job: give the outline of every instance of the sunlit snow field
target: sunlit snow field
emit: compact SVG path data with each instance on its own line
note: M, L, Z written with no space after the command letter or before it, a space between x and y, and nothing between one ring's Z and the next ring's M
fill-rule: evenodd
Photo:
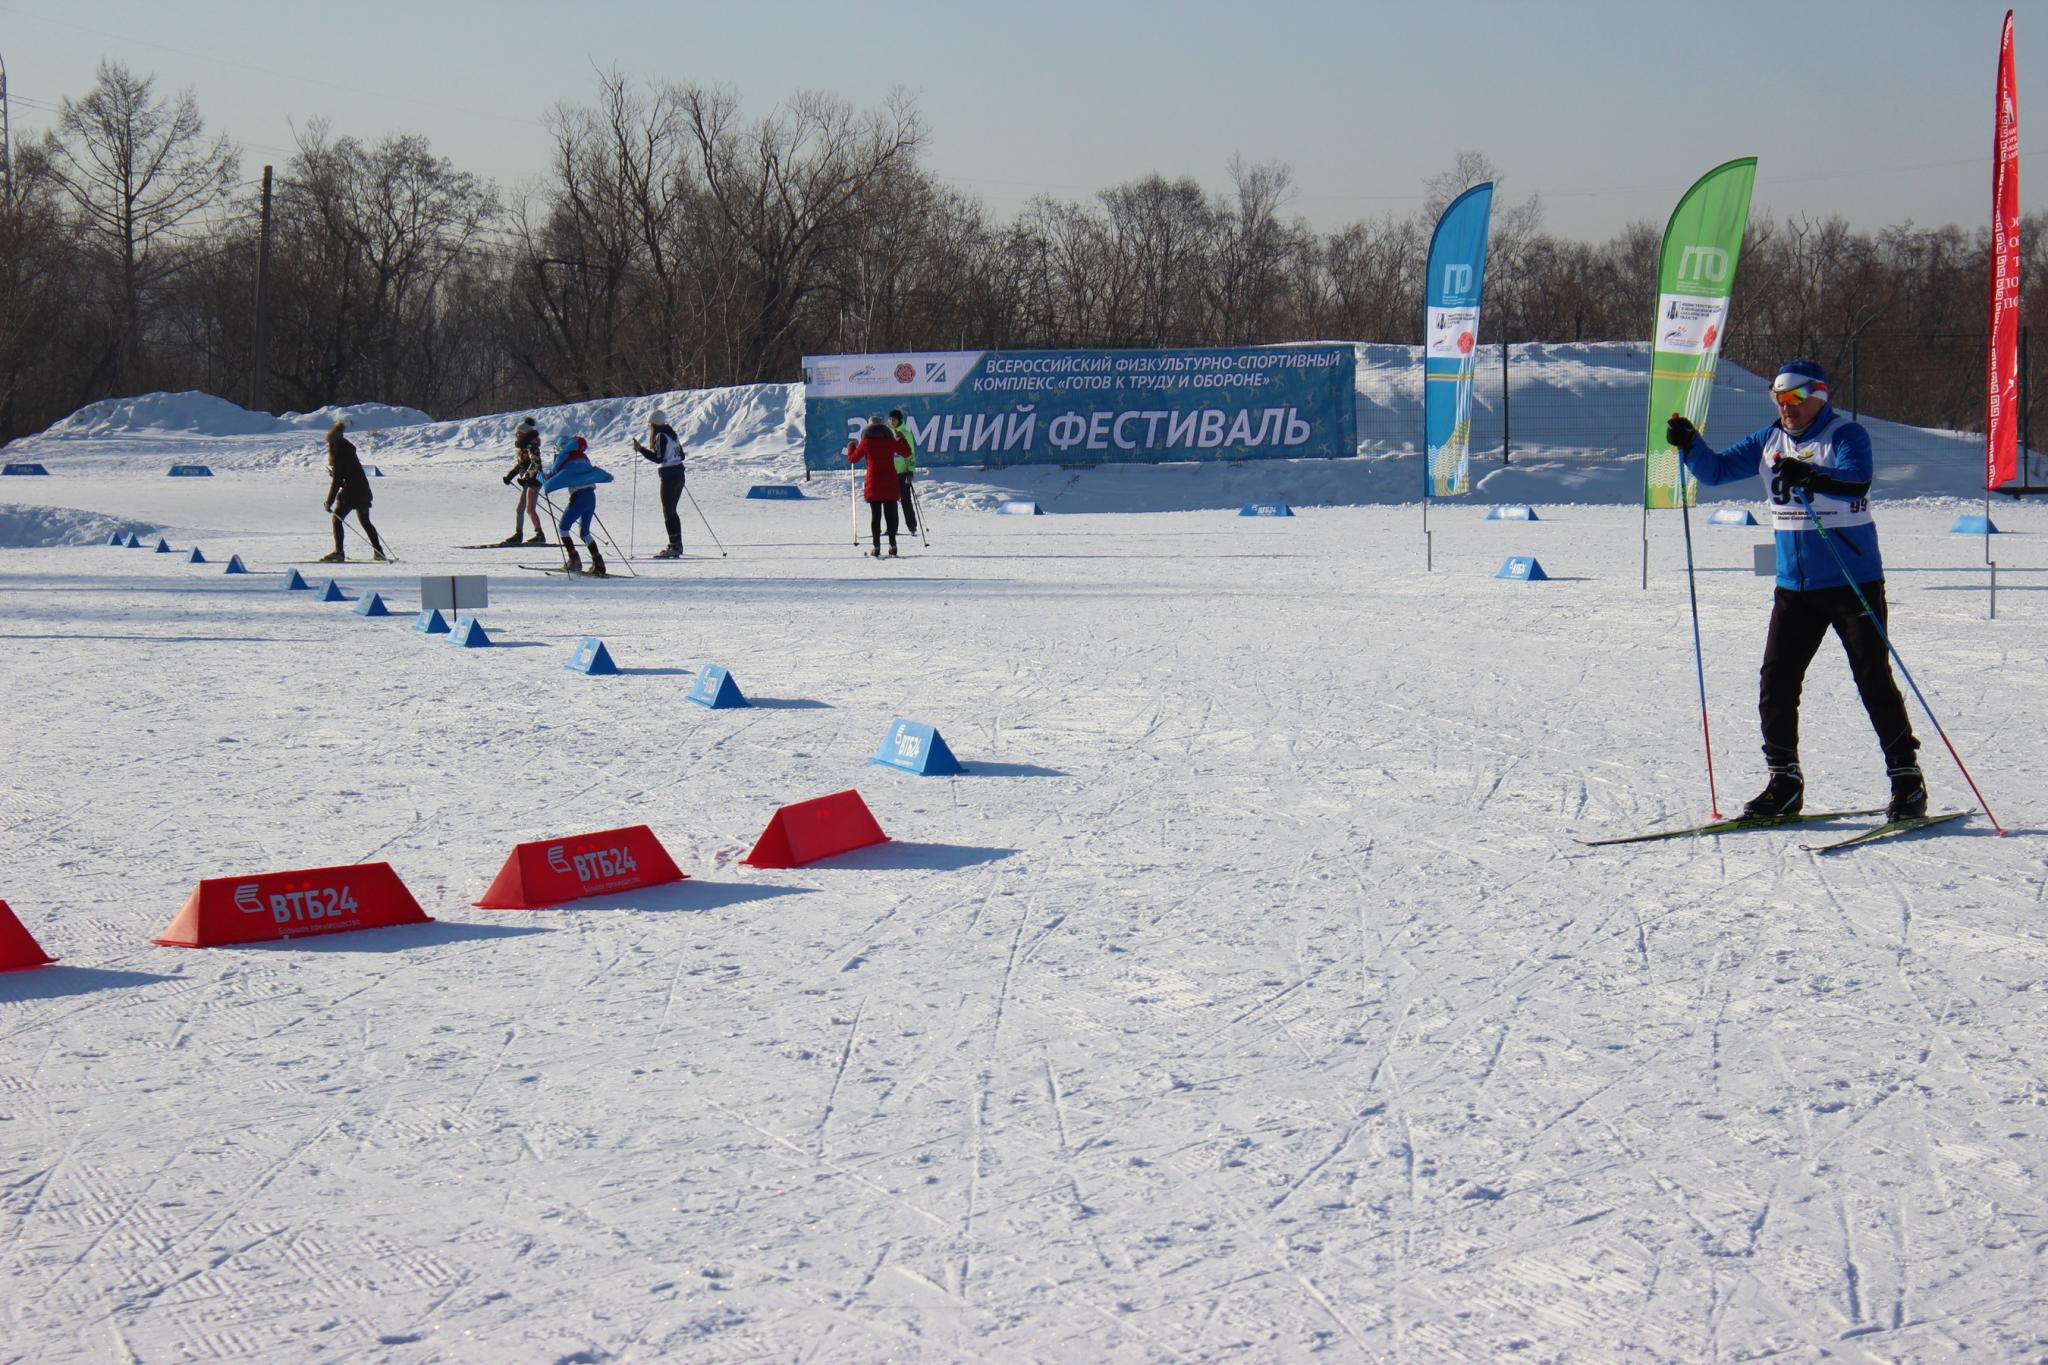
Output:
M1947 534L1959 511L1922 477L1877 507L1898 645L1999 817L1823 860L1800 849L1844 825L1598 850L1573 841L1708 818L1679 518L1653 516L1647 592L1626 460L1564 459L1536 523L1486 522L1483 502L1437 505L1426 572L1419 509L1369 495L1413 485L1413 459L1207 469L970 471L926 480L931 543L879 564L856 553L845 476L813 480L802 503L746 501L749 483L798 478L788 398L757 389L702 396L689 485L726 554L684 504L689 559L602 584L521 571L552 551L453 551L506 532L509 416L465 445L366 439L380 524L405 562L339 572L401 613L379 621L278 590L281 568L327 549L316 429L240 438L125 429L16 444L53 476L0 480L0 527L42 547L0 550L0 666L10 726L0 781L0 893L61 965L0 977L0 1360L499 1360L1392 1358L1397 1359L2031 1358L2047 1350L2048 936L2039 776L2048 753L2048 507L1997 504L1998 616L1989 620L1983 540ZM435 923L247 949L177 950L149 945L200 877L389 860ZM1721 807L1759 784L1753 693L1771 585L1750 570L1761 529L1711 527L1692 521ZM647 822L689 880L537 913L471 909L516 841ZM1834 646L1809 676L1805 756L1814 806L1881 804L1883 765ZM893 842L791 872L738 866L776 805L858 787ZM420 574L490 573L492 650L462 651L410 631ZM598 510L644 556L659 542L651 479L635 519L622 438L652 402L636 399L597 454L617 474ZM970 771L925 779L867 764L895 715L934 724ZM704 662L727 665L757 706L713 713L681 700ZM1916 707L1937 808L1975 804ZM82 543L116 526L155 531L215 563ZM580 636L600 635L626 672L594 680L561 666ZM1551 582L1497 581L1507 554L1535 554ZM164 479L170 453L217 463L213 480ZM1296 499L1293 519L1237 517L1252 496ZM1048 516L997 516L1012 496L1039 498Z

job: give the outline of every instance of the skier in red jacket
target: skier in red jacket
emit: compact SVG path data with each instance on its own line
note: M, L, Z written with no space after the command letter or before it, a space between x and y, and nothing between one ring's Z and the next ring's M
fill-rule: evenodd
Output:
M849 443L845 456L850 465L866 462L863 496L869 507L872 542L871 556L880 558L882 530L885 518L889 543L888 555L897 556L898 504L901 494L895 461L900 456L908 457L910 447L878 417L871 417L858 440Z

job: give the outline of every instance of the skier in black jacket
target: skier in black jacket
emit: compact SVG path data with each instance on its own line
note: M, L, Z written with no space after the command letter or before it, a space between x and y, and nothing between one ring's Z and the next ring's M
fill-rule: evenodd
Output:
M324 503L332 518L333 551L319 562L339 563L346 559L343 541L345 519L351 511L355 513L371 544L374 558L381 563L387 560L378 533L368 517L372 496L369 480L353 445L345 436L346 418L338 418L327 435L327 467L331 477L330 488Z

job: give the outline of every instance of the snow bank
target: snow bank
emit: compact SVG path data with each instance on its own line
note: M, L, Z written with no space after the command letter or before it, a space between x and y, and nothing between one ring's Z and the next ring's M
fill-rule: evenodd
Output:
M325 459L319 438L337 414L347 414L364 461L377 466L507 464L518 420L533 415L547 443L577 433L615 473L633 466L628 442L643 435L650 412L663 411L689 450L693 467L760 481L801 478L805 405L801 384L761 384L598 400L438 422L415 410L371 403L272 418L205 394L158 394L94 404L7 450L32 459L89 454L96 469L123 458L145 473L149 462L202 459L222 470L314 468ZM1260 498L1314 505L1415 503L1421 490L1422 371L1419 347L1357 343L1358 459L1064 468L1056 465L930 470L919 493L939 505L984 506L1025 494L1059 511L1158 511L1221 507ZM1621 342L1516 344L1512 349L1512 389L1503 405L1496 371L1482 366L1474 392L1473 502L1628 504L1639 502L1650 358L1647 343ZM1880 498L1980 498L1981 443L1973 434L1926 430L1865 418L1877 451ZM1766 379L1724 362L1716 379L1709 438L1724 444L1768 423L1773 415ZM1709 499L1756 500L1760 487L1747 480L1706 494ZM1511 457L1501 458L1502 428L1511 429Z
M231 438L324 432L338 416L347 416L353 428L368 429L407 426L430 421L429 415L416 409L377 403L324 407L309 413L287 413L281 417L251 411L216 395L192 391L177 393L159 393L95 402L54 424L39 436L13 444L18 446L49 439L163 436Z
M154 537L159 532L150 524L73 508L9 504L0 504L0 549L28 549L105 543L114 532Z

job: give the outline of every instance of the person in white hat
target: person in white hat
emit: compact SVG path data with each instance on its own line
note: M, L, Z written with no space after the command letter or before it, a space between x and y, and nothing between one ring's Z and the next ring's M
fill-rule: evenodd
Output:
M660 495L669 544L653 558L673 559L682 557L681 524L678 507L685 488L685 450L675 432L668 424L663 411L655 410L649 414L649 444L633 441L633 447L643 457L657 465L660 477Z

